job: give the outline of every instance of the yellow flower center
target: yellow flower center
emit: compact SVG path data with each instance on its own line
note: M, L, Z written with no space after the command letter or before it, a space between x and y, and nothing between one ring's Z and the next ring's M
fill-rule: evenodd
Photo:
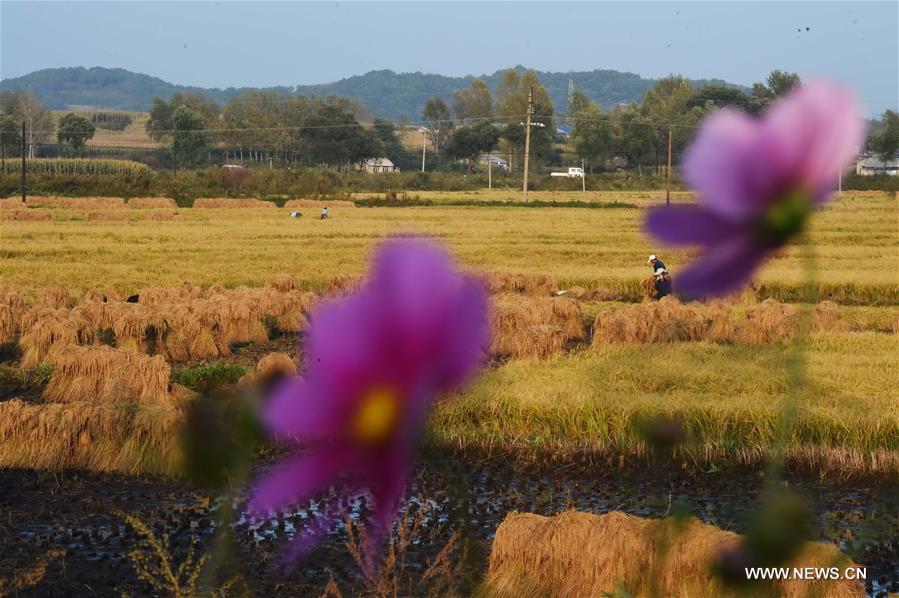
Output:
M399 413L399 399L395 392L388 388L382 387L377 387L368 392L364 397L352 421L352 432L359 441L369 443L380 443L389 438L395 427Z

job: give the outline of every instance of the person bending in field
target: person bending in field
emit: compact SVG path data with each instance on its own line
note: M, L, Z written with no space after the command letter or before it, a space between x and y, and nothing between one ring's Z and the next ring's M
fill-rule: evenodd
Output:
M658 300L672 293L672 280L666 268L658 268L655 272L655 281L654 285L655 291L655 299Z
M666 268L665 264L654 254L649 256L647 263L651 266L654 273L658 270Z
M322 212L320 217L321 221L329 218L329 214L328 207L323 207Z

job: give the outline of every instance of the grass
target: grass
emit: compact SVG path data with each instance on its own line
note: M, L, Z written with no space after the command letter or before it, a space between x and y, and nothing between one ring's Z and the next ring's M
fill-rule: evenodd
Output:
M112 222L56 219L64 210L54 210L53 222L10 221L3 224L0 278L18 288L32 290L59 282L77 291L110 283L124 293L150 286L175 286L186 280L201 285L258 286L278 274L293 273L308 289L323 289L334 276L359 276L373 247L390 234L409 232L432 236L448 244L463 263L482 270L551 275L563 286L611 289L629 301L640 297L640 282L647 276L646 255L658 252L675 275L693 256L688 250L665 250L641 232L644 209L529 209L510 207L442 207L343 209L334 207L329 221L289 218L286 209L182 210L179 220L167 222ZM899 305L895 274L883 258L899 240L895 224L896 200L880 193L849 195L815 218L809 235L817 257L819 286L823 297L846 305ZM804 275L795 246L772 259L757 278L762 297L798 300Z
M578 454L598 459L642 459L650 452L640 428L643 423L659 415L679 419L686 439L673 456L686 463L712 464L726 462L756 465L766 457L786 387L783 344L755 347L683 342L677 345L613 346L568 354L540 364L530 360L513 361L487 372L458 398L441 403L431 419L430 440L438 445L481 451L489 455L511 453L522 459L569 461ZM808 352L809 388L800 401L798 417L790 437L788 455L795 466L834 473L883 472L899 473L899 409L894 392L899 386L899 373L894 366L899 343L896 336L874 333L829 333L813 335Z

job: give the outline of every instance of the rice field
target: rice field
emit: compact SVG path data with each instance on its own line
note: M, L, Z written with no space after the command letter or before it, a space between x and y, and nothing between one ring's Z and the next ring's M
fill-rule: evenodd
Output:
M806 278L794 247L770 262L751 289L730 300L710 303L644 302L645 255L658 252L675 275L692 255L655 246L640 232L644 208L657 192L612 196L639 202L637 206L599 209L449 206L362 208L347 202L330 204L330 220L317 219L321 201L296 200L280 209L259 200L199 199L193 208L174 208L166 198L131 199L29 197L25 203L4 199L0 275L6 285L0 299L0 341L17 346L11 367L54 369L37 394L47 403L179 410L189 392L173 383L180 371L197 363L233 363L245 345L280 351L271 338L296 336L316 303L353 286L377 242L395 234L419 234L442 240L474 275L484 277L492 293L491 367L469 390L436 410L429 438L433 446L480 454L510 454L525 461L585 454L596 460L642 460L651 452L641 435L641 422L658 415L678 420L687 439L671 457L685 464L727 463L757 465L764 462L787 382L783 363L804 308L811 316L809 358L814 388L803 401L788 451L794 465L836 475L899 471L899 418L894 391L899 385L893 366L899 328L899 295L895 273L882 256L899 241L895 227L896 199L884 194L849 194L817 217L807 238L816 257L819 304L806 307L795 302ZM258 368L244 377L245 384L264 379L276 356ZM281 358L303 364L290 342ZM290 209L307 210L301 219L288 218ZM18 219L15 214L39 215L42 220ZM564 192L543 200L569 200ZM674 201L690 201L689 194L677 194ZM478 196L493 202L498 191ZM116 471L140 467L116 463ZM153 469L171 471L171 463Z

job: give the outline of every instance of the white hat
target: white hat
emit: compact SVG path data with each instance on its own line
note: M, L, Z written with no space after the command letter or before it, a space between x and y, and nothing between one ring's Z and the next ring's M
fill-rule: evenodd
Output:
M652 261L657 259L656 255L653 254L649 256L647 263L651 263Z
M663 268L660 268L655 271L655 275L657 276L668 272L667 269Z

